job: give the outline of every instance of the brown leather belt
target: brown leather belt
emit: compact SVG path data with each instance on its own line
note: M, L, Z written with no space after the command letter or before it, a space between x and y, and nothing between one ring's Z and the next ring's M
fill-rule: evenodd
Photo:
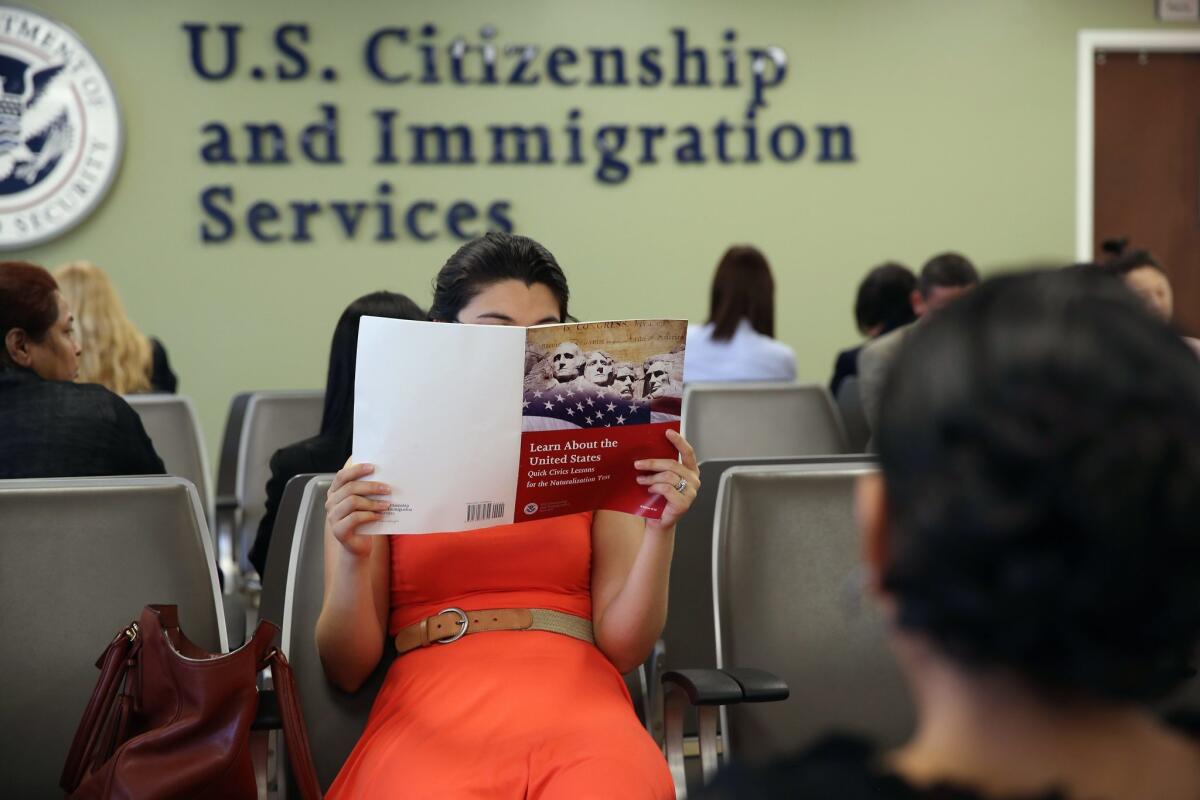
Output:
M494 631L547 631L594 643L591 621L577 616L547 609L500 609L465 611L459 608L449 608L399 631L395 637L395 643L398 654L434 644L448 644L466 635Z

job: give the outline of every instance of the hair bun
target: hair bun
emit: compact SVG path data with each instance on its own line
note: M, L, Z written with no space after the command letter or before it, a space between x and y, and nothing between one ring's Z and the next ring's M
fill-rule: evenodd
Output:
M1111 238L1103 240L1101 244L1102 251L1116 257L1123 255L1129 243L1129 237L1121 237L1119 238Z

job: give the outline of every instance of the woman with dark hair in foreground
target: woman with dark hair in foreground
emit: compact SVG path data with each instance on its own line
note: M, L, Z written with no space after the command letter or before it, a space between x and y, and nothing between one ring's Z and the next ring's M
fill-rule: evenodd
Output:
M266 487L266 512L260 523L249 557L261 577L264 573L270 541L278 508L288 481L299 474L335 472L343 466L351 453L353 433L354 393L358 333L361 317L368 316L414 320L424 320L427 314L405 295L384 291L378 291L355 299L341 314L332 337L321 426L318 435L287 446L275 452L270 460L271 476Z
M1200 367L1186 346L1115 282L1077 270L995 278L913 332L886 384L878 441L882 474L861 481L857 509L874 593L892 621L894 650L908 679L918 711L918 728L909 743L887 753L860 739L829 739L799 756L759 770L725 775L709 797L837 798L843 800L926 798L1194 799L1200 796L1200 745L1162 724L1149 707L1193 675L1200 619Z

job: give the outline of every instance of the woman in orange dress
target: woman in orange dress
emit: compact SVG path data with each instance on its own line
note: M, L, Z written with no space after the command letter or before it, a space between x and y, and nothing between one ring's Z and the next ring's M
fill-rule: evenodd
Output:
M362 736L327 795L331 798L439 798L664 800L675 796L666 761L636 717L621 676L646 659L664 624L675 523L693 503L699 484L694 452L674 431L667 434L681 458L637 461L640 482L667 501L660 521L605 511L495 527L461 534L379 537L357 534L357 526L378 519L390 487L370 481L371 464L349 464L338 473L329 492L325 541L325 596L316 639L326 674L335 685L352 692L368 677L393 639L405 648L390 668ZM565 277L550 252L525 237L494 233L464 245L438 274L431 317L438 321L527 326L566 320L568 293ZM468 620L466 636L443 645L420 646L454 637Z

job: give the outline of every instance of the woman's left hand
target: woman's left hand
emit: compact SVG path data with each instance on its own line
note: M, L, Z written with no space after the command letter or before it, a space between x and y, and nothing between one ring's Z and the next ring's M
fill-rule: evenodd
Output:
M681 434L673 430L667 430L666 435L679 452L680 460L658 459L637 460L634 465L636 469L650 473L638 476L638 483L648 486L650 493L662 495L667 501L660 520L646 519L647 528L666 528L674 526L695 500L700 486L697 461L693 448Z

